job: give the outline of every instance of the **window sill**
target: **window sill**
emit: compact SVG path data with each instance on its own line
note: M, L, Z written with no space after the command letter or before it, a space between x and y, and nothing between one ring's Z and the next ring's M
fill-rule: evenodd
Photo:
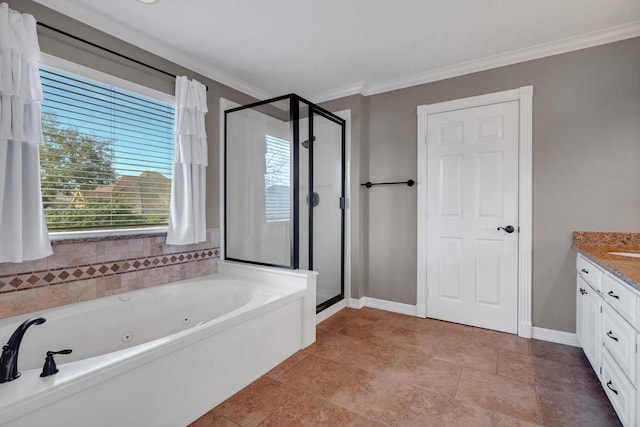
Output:
M143 228L116 230L84 231L66 232L50 232L49 235L52 245L61 244L106 241L119 240L151 237L162 236L166 236L167 232L167 227L157 227L153 228Z

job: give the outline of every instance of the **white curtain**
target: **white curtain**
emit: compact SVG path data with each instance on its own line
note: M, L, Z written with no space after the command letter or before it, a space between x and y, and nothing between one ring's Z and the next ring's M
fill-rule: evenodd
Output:
M40 53L36 30L36 22L33 16L11 10L6 3L0 3L0 262L19 262L41 258L51 255L52 251L44 216L40 183L39 146L42 142L41 115L41 102L43 98L38 67Z
M176 78L175 136L173 177L171 191L170 216L166 244L182 245L206 241L205 194L207 155L207 143L204 119L207 111L206 94L206 86L194 80L189 81L187 77L182 76Z

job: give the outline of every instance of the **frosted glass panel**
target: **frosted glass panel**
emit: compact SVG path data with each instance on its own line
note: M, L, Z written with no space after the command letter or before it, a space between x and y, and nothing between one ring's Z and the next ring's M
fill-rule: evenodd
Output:
M313 188L314 192L313 215L313 269L322 273L317 277L317 305L341 294L342 290L342 255L341 251L342 231L342 211L340 205L340 199L342 195L342 126L319 115L314 115L313 129L315 138L313 144L313 171L314 177Z
M225 259L271 266L318 271L316 304L319 311L344 298L344 137L344 121L331 113L294 95L289 95L277 101L269 100L225 112L224 205Z
M253 109L245 109L228 113L226 119L226 210L225 214L226 226L226 243L225 252L226 258L265 264L292 267L292 241L293 217L292 213L293 169L292 129L289 112L280 105L267 104Z

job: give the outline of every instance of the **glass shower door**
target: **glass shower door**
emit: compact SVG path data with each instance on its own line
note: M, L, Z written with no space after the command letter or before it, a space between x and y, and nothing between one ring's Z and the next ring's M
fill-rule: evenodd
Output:
M311 269L319 272L317 283L317 306L318 312L344 297L343 287L344 239L344 150L343 125L323 115L312 107L310 130L313 136L309 141L312 171L312 186L313 192L310 196L311 216L311 235L310 253Z

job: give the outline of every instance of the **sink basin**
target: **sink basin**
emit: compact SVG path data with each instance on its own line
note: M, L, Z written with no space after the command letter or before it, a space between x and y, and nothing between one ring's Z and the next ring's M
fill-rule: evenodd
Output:
M640 258L640 253L630 252L609 252L609 254L613 255L629 257L638 258Z

